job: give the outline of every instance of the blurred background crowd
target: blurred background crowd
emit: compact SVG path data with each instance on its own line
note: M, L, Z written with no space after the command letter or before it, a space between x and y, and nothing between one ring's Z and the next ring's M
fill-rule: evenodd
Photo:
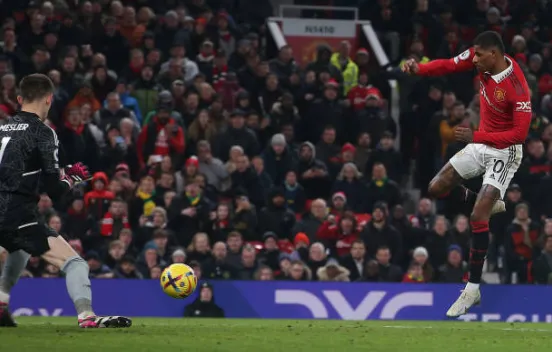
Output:
M507 211L492 218L492 248L487 263L487 282L552 283L552 142L552 50L551 39L552 2L540 0L372 0L308 1L309 5L358 6L361 19L370 19L393 65L379 68L370 48L343 42L337 47L319 46L316 60L302 68L295 63L291 47L277 48L264 23L274 10L269 0L68 0L1 2L0 85L0 120L16 113L17 84L23 75L37 72L49 75L56 87L55 100L47 123L57 132L63 148L60 157L67 165L82 160L94 172L94 179L56 204L43 192L37 207L47 225L60 232L87 261L93 278L156 279L170 263L189 263L201 279L398 282L462 282L466 276L469 247L469 209L446 199L435 202L424 197L429 179L464 145L454 141L452 130L457 125L477 127L479 119L478 83L473 72L436 79L405 76L397 68L402 60L412 57L421 62L451 57L467 49L476 33L489 29L501 32L510 54L523 68L532 91L534 116L522 166L506 194ZM398 80L400 91L400 118L396 121L388 115L389 79ZM32 257L25 275L35 277L59 277L58 269ZM467 185L476 192L482 180L472 180ZM421 189L421 198L412 200L411 189ZM304 17L321 17L317 11L304 11ZM323 16L340 17L325 10Z

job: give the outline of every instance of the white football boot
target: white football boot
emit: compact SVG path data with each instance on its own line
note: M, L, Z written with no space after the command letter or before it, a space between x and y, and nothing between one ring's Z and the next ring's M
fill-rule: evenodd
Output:
M461 294L458 299L454 302L447 312L446 316L451 318L458 317L467 313L471 307L475 305L479 305L481 300L481 295L479 289L475 290L463 290Z

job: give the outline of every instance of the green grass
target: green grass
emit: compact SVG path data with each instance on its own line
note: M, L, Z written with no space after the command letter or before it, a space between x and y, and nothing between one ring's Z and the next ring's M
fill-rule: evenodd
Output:
M466 351L504 352L513 351L550 351L550 336L552 332L552 324L532 324L456 322L406 322L364 321L264 320L166 319L137 318L130 329L112 329L82 330L77 327L75 319L67 318L51 318L19 317L19 328L0 329L0 349L4 351L25 352L53 351L57 352L118 351L168 351L172 352L189 351L225 351L240 352L277 351L296 352L332 351L343 352L347 350L376 352L385 351L395 352Z

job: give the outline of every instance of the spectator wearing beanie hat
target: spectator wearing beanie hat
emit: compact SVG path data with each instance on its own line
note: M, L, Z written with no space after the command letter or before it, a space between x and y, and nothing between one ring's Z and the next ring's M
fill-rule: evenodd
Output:
M293 154L288 148L284 134L273 134L269 147L268 145L261 155L264 161L264 169L271 178L275 185L280 185L284 182L288 171L295 169L296 165L296 161Z
M181 170L177 171L175 174L175 188L177 193L181 193L184 191L185 185L190 184L188 183L193 183L196 176L199 172L199 159L194 154L186 160Z
M295 249L289 256L290 260L300 260L304 262L308 261L309 253L310 240L308 235L303 232L297 232L294 238L293 243Z
M462 255L462 248L457 245L450 245L448 248L447 262L439 267L439 274L438 278L440 282L449 283L462 283L464 279L468 273L468 264L463 260Z
M355 155L356 151L356 147L353 144L349 143L345 143L341 149L341 162L344 163L350 162L354 162Z
M424 280L426 282L431 282L433 279L435 274L434 269L429 260L429 253L425 247L416 247L412 253L413 263L419 264L422 268Z
M215 303L214 296L213 286L206 282L201 284L199 290L199 294L195 300L190 304L185 307L184 313L184 317L215 318L225 318L225 313L223 309Z
M332 195L331 204L331 209L330 213L335 216L339 216L343 214L344 211L348 208L347 199L346 195L342 192L337 192Z
M170 108L170 115L173 120L180 126L184 126L184 121L180 112L176 111L174 108L174 100L170 91L168 90L162 90L157 97L157 109L151 111L147 113L142 123L144 126L150 123L152 118L157 115L157 111L159 107L163 107Z

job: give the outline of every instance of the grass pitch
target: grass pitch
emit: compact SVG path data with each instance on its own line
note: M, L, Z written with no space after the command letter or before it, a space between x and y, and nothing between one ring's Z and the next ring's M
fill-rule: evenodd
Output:
M74 318L54 318L18 317L19 328L0 329L0 350L5 351L23 352L50 351L61 352L116 351L120 352L165 351L210 351L254 352L265 351L298 351L302 352L327 351L369 351L373 352L388 351L428 352L433 351L483 351L487 352L496 351L504 352L513 351L550 351L552 324L449 322L345 321L299 320L191 319L167 319L135 318L130 329L79 329Z

